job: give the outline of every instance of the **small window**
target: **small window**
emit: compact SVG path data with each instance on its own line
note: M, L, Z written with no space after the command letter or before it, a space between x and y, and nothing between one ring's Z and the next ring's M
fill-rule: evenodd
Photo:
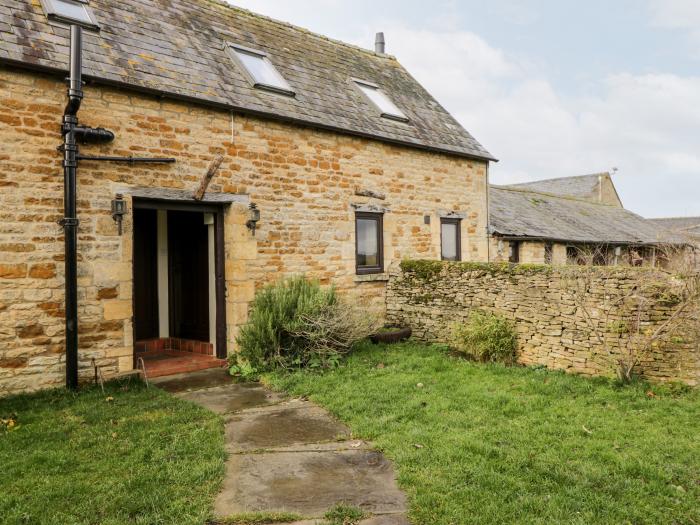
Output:
M544 260L545 264L547 264L551 265L553 261L553 244L551 243L546 243L544 247Z
M41 0L45 13L49 19L69 24L75 24L91 30L99 30L99 26L87 2L83 0Z
M254 87L268 90L294 97L295 93L291 87L281 74L280 74L264 52L249 49L229 44L230 49L232 50L234 55L243 67Z
M409 120L406 116L378 86L373 84L357 80L353 81L365 95L381 112L381 116L384 117L405 122Z
M442 260L449 261L461 261L461 236L460 219L449 219L443 218L441 221L441 254Z
M363 274L382 273L384 268L383 259L383 216L379 213L370 213L358 212L356 215L356 268L357 274Z
M517 241L511 241L509 244L509 263L520 263L520 253L521 243Z

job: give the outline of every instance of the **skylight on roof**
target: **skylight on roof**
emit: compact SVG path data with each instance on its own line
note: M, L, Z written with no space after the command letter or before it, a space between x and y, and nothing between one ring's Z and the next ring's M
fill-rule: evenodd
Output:
M249 77L254 87L265 89L292 96L295 94L292 88L277 70L264 52L253 50L232 44L229 46Z
M355 80L354 82L370 101L381 111L381 116L407 122L409 120L406 116L381 89L376 85L361 81Z
M41 0L45 13L49 19L69 24L76 24L88 29L99 30L99 26L86 0Z

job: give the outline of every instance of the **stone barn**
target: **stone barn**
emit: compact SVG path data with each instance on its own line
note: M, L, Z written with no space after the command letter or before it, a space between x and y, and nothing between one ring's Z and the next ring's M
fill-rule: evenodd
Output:
M142 357L152 376L218 366L235 348L237 329L245 323L256 289L273 280L302 273L328 283L382 313L388 268L407 257L487 261L487 172L493 158L384 48L381 37L375 49L362 49L213 0L0 0L0 315L0 395L64 384L66 356L64 226L64 191L62 120L66 103L70 24L82 27L83 98L77 117L80 125L101 129L101 144L77 144L77 276L79 371L82 380L92 378L97 366L105 376L129 372ZM162 163L138 161L160 157ZM200 185L207 191L194 198Z

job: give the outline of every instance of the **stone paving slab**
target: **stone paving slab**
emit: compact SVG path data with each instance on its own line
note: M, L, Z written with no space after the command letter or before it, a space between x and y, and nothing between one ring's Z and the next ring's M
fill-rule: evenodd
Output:
M389 514L387 515L373 516L360 522L359 525L412 525L405 514ZM292 522L284 525L328 525L327 521L323 519L313 519L311 520L305 520ZM267 524L270 525L279 525L277 524Z
M256 383L235 384L175 394L180 398L195 402L219 414L226 414L248 409L278 404L286 399L283 395L275 393Z
M216 501L215 511L218 516L226 516L247 512L293 512L305 516L320 517L329 509L341 502L375 514L405 512L405 497L397 487L392 465L379 452L359 450L335 452L293 452L232 455L229 459L223 489Z
M358 440L353 440L349 441L337 441L325 443L321 443L299 444L281 447L274 447L263 450L259 449L251 451L233 452L239 454L243 454L261 452L279 453L284 452L333 452L359 450L373 450L370 444L366 442Z
M347 440L351 434L348 428L330 416L328 412L310 403L306 402L295 406L277 406L262 410L241 412L230 418L226 424L226 440L229 452L237 452L276 448L304 444L314 444L326 442Z
M360 521L360 525L411 525L408 519L405 514L392 514L386 515L375 516L361 522Z
M227 369L218 368L201 371L151 379L150 382L157 387L172 393L183 392L215 387L234 383Z

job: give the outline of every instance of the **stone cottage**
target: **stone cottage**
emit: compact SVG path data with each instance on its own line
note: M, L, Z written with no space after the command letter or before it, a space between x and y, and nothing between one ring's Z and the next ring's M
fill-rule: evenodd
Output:
M560 265L593 263L599 265L634 265L655 264L664 257L666 245L683 245L682 239L666 235L658 225L624 208L610 175L604 173L504 186L491 185L489 194L490 234L489 257L491 261L519 263L540 263Z
M213 0L0 0L0 215L0 394L63 384L65 373L64 268L63 181L61 125L66 99L70 23L82 26L84 96L78 116L80 124L108 130L99 132L104 144L79 144L77 176L79 359L80 377L92 377L97 366L105 376L130 371L142 357L154 375L217 366L235 347L236 330L247 320L248 306L259 286L281 277L305 273L379 308L383 304L388 268L403 258L487 260L487 172L493 157L391 56L385 53L381 38L375 50L362 49ZM201 201L192 197L210 168L215 173ZM124 162L124 157L162 158L170 163Z

